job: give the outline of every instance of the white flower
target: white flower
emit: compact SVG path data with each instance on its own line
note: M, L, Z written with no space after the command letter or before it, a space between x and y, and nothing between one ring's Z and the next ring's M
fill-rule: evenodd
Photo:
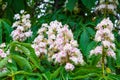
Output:
M5 53L4 52L4 51L0 49L0 57L4 58L8 55Z
M116 59L116 55L114 51L113 50L109 48L107 51L107 55L113 57L115 59Z
M32 31L30 30L27 32L25 32L25 36L28 37L30 37L32 35Z
M53 34L48 37L51 39L56 39L56 36Z
M7 44L3 43L1 45L0 43L0 48L3 48L7 46L5 45Z
M106 41L102 41L103 46L106 48L110 47L111 43L109 41L105 40Z
M96 33L95 37L95 41L99 41L98 42L102 40L103 36L102 38L103 34L103 30L98 30Z
M78 58L74 56L70 57L70 60L74 62L76 64L78 64Z
M68 43L64 46L63 50L64 48L64 51L68 51L72 49L72 48L71 44L68 44Z
M23 26L19 26L18 24L17 30L22 31L24 31L24 27Z
M46 47L46 43L44 42L40 42L39 45L41 47Z
M12 63L12 60L10 59L7 60L9 61L7 62Z
M20 13L22 14L26 11L23 10L21 10Z
M30 14L26 14L25 16L28 20L30 18Z
M43 27L39 29L38 32L39 34L42 33L47 30L45 27Z
M62 51L57 54L61 57L66 57L67 55L68 54L64 51Z
M44 0L44 2L49 2L49 0Z
M102 50L103 52L102 47L103 46L97 46L96 48L90 51L90 56L94 54L96 55L101 54L102 54Z
M65 70L69 71L73 71L75 67L74 66L74 65L70 63L66 63L65 68Z
M78 47L78 44L76 40L71 40L70 43L72 46L77 47Z
M14 19L16 20L20 19L20 15L19 14L15 14Z
M113 10L117 8L116 5L110 4L106 6L108 7L107 8L113 11Z

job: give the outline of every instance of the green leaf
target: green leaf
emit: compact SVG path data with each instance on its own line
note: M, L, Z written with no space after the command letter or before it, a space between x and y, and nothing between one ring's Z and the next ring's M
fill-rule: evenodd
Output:
M12 59L14 59L21 69L24 69L25 71L32 72L32 70L31 66L28 61L28 60L23 57L22 57L18 55L11 55Z
M4 30L5 29L4 33L5 31L6 38L6 42L9 42L11 39L10 35L12 31L12 29L10 25L4 20L2 21L3 25Z
M90 41L89 36L86 30L84 30L81 35L80 38L80 46L81 50L85 53L86 51L87 46L89 43L89 39ZM84 55L85 55L85 54L84 54Z
M86 75L82 75L81 77L81 75L71 78L72 80L81 79L93 77L95 77L99 75L96 73L90 73Z
M2 42L2 24L0 19L0 45Z
M16 42L12 42L11 45L11 49L13 49L13 51L15 50L15 46L19 48L19 49L23 51L23 52L30 60L33 64L35 66L41 71L44 71L44 69L40 64L39 59L36 55L34 50L31 46L31 44L25 43ZM11 51L12 51L12 50L11 50Z
M91 8L95 6L95 4L96 0L81 0L82 2L86 7L87 8L91 10Z
M119 67L120 69L120 50L118 48L116 51L116 61L117 67Z
M108 74L108 78L112 80L120 80L120 75L110 74Z
M89 56L90 50L91 50L97 46L97 42L93 41L89 43L86 49L86 56Z
M61 70L61 67L58 68L58 69L51 74L51 80L55 79L59 74Z
M13 0L12 5L12 6L15 11L15 12L19 12L21 10L25 10L25 5L24 0Z
M50 79L51 73L49 71L41 75L46 79L44 80L52 80Z
M87 65L83 67L76 68L75 71L70 74L72 77L82 75L86 75L90 73L96 73L100 74L101 73L101 69L94 66L87 66Z
M66 7L69 11L72 11L74 8L76 4L77 0L68 0L68 4L67 2Z
M8 61L8 57L6 57L0 61L0 68L1 68L6 65Z
M6 0L7 3L10 8L10 4L11 5L13 0Z
M92 55L89 60L91 66L96 66L97 64L100 60L102 55Z
M88 27L87 26L87 30L90 35L93 36L95 35L95 32L92 28Z
M77 28L74 32L74 37L77 41L79 37L81 32L83 31Z
M0 72L0 78L7 76L9 73L9 71L5 71L7 72Z

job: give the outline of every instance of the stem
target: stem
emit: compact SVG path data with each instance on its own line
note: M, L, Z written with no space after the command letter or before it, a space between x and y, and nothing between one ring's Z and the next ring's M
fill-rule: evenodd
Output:
M102 70L103 78L105 75L105 61L106 53L104 49L104 48L103 46L102 58Z
M104 77L105 75L105 73L104 68L105 67L104 63L105 65L104 60L104 56L102 56L102 73Z
M12 77L12 80L14 80L14 74Z

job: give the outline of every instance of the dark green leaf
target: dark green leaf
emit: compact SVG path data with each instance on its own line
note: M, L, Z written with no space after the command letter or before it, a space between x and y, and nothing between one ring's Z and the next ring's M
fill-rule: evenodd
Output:
M87 26L87 30L90 35L93 36L95 35L95 32L92 28L88 27Z
M117 67L119 67L120 69L120 50L118 48L116 51L116 61Z
M12 60L13 58L22 70L23 68L25 71L32 72L32 70L31 66L28 61L28 60L23 57L22 57L18 55L10 55L12 56Z
M15 11L15 12L19 12L21 10L25 10L25 5L24 0L13 0L12 5L12 6Z
M6 42L9 42L11 39L10 35L12 31L12 29L10 25L5 21L3 19L2 24L3 22L3 28L5 29L4 33L5 31L6 38Z
M51 77L51 73L49 72L47 72L41 75L46 79L44 80L51 80L50 77Z
M77 0L68 0L68 4L67 2L66 7L69 11L72 11L74 8L76 4Z
M102 55L93 55L91 56L89 62L90 60L90 65L92 66L96 66L100 60Z
M90 50L94 49L97 45L97 42L93 41L89 43L86 49L86 56L89 56Z
M2 42L2 24L0 19L0 45Z
M95 6L95 4L96 0L82 0L82 2L87 8L91 10L91 8Z
M62 68L60 66L58 69L51 74L51 80L55 79L59 74Z
M81 35L80 38L80 46L81 50L85 53L86 51L87 45L89 44L89 40L90 40L89 36L86 30L84 30ZM85 55L85 54L84 54L84 55Z

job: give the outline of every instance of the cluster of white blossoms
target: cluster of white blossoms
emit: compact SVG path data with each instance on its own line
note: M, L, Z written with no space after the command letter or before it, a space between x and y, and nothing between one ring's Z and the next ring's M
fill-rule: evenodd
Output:
M112 32L113 28L113 24L111 20L108 18L103 19L99 24L98 24L96 28L97 30L95 37L95 41L100 42L101 42L101 45L96 47L96 48L90 51L90 55L96 54L95 55L99 54L103 54L103 49L105 49L106 55L109 56L113 57L115 60L116 56L116 55L114 51L115 49L115 44L113 43L114 39L114 34Z
M11 35L13 39L13 40L18 41L24 41L29 37L32 35L32 31L30 29L31 27L30 14L26 14L26 13L23 9L22 11L21 9L20 14L15 14L14 19L17 20L13 23L12 27L16 29L12 31Z
M45 15L47 12L48 7L49 7L53 6L50 4L54 4L54 0L42 0L44 1L40 2L38 6L37 6L35 10L37 15L37 18L39 18Z
M65 69L68 71L72 71L74 68L74 63L75 65L79 64L83 64L84 60L83 59L82 53L80 51L77 47L78 47L77 41L75 40L74 40L72 31L68 29L68 25L62 25L61 22L56 21L52 21L51 23L50 21L50 25L46 24L46 23L41 25L43 26L38 30L38 34L39 34L35 39L33 43L33 45L32 45L35 50L37 56L38 54L39 58L40 56L45 54L48 55L48 60L50 61L54 61L54 63L59 63L60 65L65 64L66 64Z
M117 5L119 4L118 0L106 0L108 1L104 0L99 0L99 5L97 5L97 8L96 6L95 11L101 11L102 13L106 12L106 11L114 14L115 16L116 14ZM98 1L97 0L97 2L98 2Z

